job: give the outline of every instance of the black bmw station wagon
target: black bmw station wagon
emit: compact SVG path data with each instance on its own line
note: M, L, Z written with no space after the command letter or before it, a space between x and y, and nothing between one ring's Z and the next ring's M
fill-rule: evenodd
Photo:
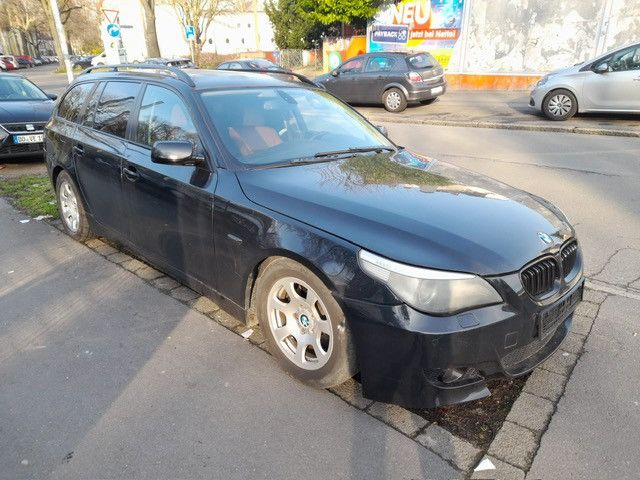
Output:
M249 324L258 321L274 356L288 373L317 388L338 385L359 372L365 398L415 407L431 407L487 397L486 379L495 375L519 376L533 369L557 349L568 332L583 289L582 256L575 232L562 212L544 200L490 179L400 148L350 107L303 77L235 71L182 70L162 67L97 67L78 77L63 96L45 130L46 159L66 231L80 241L94 234L107 236L199 292L213 298Z

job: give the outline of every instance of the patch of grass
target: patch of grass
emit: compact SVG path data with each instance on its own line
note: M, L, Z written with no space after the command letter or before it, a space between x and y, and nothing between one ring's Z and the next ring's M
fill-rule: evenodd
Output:
M58 210L55 200L55 195L49 178L45 175L29 175L20 177L0 179L0 196L9 198L12 204L30 216L35 217L42 215L50 215L54 218L59 218Z

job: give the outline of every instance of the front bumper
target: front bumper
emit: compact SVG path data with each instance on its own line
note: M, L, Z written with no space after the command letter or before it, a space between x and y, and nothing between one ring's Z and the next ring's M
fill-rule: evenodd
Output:
M542 103L545 97L548 92L548 88L534 87L530 94L529 105L531 107L541 111L542 109Z
M402 405L411 408L430 408L480 399L489 395L485 380L494 376L519 376L527 373L554 353L569 331L574 311L582 295L583 282L581 275L555 301L542 306L533 301L524 291L512 291L503 279L495 279L490 282L501 290L506 303L482 308L447 317L435 317L417 311L405 305L379 305L353 300L344 300L347 316L354 337L364 396L373 400ZM553 328L542 330L540 316L557 307L559 320L553 324Z
M44 155L44 143L22 144L12 144L2 144L0 147L0 159L41 156Z

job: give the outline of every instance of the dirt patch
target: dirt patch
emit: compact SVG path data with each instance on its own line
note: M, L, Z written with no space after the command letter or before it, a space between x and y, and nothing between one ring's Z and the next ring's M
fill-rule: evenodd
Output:
M484 449L488 447L502 425L513 404L523 389L527 376L514 379L496 379L486 382L492 395L484 399L459 405L426 410L412 410L417 414L428 420L436 423L452 433L468 441L478 447Z

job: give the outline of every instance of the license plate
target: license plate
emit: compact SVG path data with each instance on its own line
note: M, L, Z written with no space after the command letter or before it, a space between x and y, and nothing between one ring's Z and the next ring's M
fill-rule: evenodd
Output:
M582 300L583 294L583 284L578 289L550 308L542 312L538 315L540 336L543 337L547 334L555 330L559 324L565 320L574 309L578 303Z
M444 87L440 86L431 89L431 94L434 95L442 93Z
M30 135L14 135L13 138L14 144L38 143L43 143L43 134L32 134Z

